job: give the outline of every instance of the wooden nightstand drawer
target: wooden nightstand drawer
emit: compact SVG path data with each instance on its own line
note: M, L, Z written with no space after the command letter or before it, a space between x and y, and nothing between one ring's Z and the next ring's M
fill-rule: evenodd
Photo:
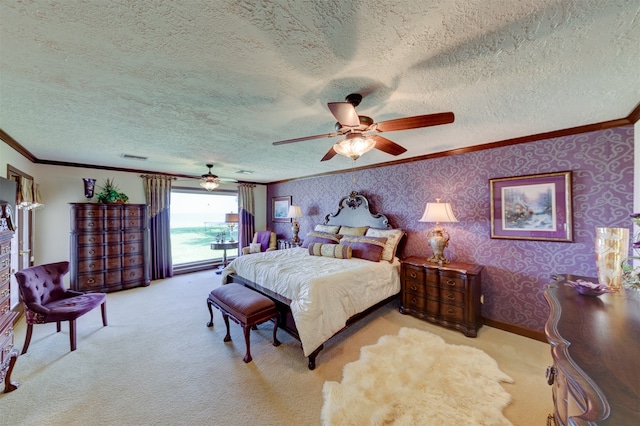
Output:
M464 317L464 307L460 306L448 304L441 304L440 309L440 313L445 319L459 321L463 321Z
M406 280L402 282L403 291L408 292L419 295L425 295L426 293L425 285L421 282L419 282L412 280Z
M447 288L442 288L440 294L441 301L445 303L463 304L465 300L465 295L463 292L457 291Z
M78 244L80 245L101 244L103 243L103 238L102 234L86 234L78 236Z
M423 268L422 268L406 264L402 266L403 279L408 280L416 281L423 284L425 277L425 273Z
M466 285L465 279L459 276L461 275L448 272L443 272L440 278L440 285L445 289L453 289L461 291L465 291L465 283Z

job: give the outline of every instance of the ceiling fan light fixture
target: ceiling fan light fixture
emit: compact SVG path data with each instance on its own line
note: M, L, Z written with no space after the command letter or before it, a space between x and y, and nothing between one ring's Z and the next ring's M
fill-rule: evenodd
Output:
M200 183L200 186L208 191L212 191L217 188L219 187L219 182L218 178L214 177L206 177L208 178L203 178Z
M374 139L368 136L364 136L360 134L350 134L344 139L336 143L333 148L338 154L357 160L360 156L374 148L376 143Z

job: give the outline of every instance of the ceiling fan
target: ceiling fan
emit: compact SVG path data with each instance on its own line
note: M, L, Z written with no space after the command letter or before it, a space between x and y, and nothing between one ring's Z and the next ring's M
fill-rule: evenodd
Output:
M208 169L208 173L201 175L201 179L200 186L209 191L211 191L215 189L219 186L220 182L237 182L237 179L227 178L221 178L211 173L211 168L214 166L211 162L205 165Z
M453 112L448 112L407 117L375 123L371 117L357 115L355 108L360 104L363 95L357 94L349 94L344 102L328 102L328 108L337 120L335 126L336 132L273 142L273 145L281 145L315 139L341 136L346 137L334 145L320 161L328 161L337 154L345 155L355 160L368 151L374 148L395 156L406 152L405 148L376 133L413 129L451 123L455 120Z

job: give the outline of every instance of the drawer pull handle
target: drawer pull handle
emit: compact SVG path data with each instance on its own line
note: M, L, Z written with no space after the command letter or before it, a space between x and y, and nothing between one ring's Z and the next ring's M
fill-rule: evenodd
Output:
M417 299L414 297L413 296L411 300L412 304L417 304Z
M91 278L92 279L88 279L87 282L89 284L93 284L95 283L95 279Z
M553 366L548 366L546 372L546 377L548 385L553 385L555 381L556 372L556 368Z
M452 315L454 314L454 310L452 308L448 308L447 313L447 314Z
M448 292L447 298L449 299L453 299L451 300L455 299L455 295L454 294L450 292L449 294Z
M414 283L411 287L411 290L416 291L417 291L417 287Z
M413 270L410 274L410 277L413 278L417 278L417 273L414 271Z
M447 285L454 286L456 285L456 282L454 280L450 280L450 279L446 281Z

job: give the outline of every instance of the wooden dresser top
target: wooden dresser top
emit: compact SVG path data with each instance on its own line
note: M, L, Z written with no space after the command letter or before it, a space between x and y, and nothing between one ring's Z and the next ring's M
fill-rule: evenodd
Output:
M624 289L616 293L605 294L598 297L581 295L574 289L563 284L567 281L581 279L597 283L597 278L570 275L558 276L558 281L550 284L545 294L551 308L551 314L544 330L552 347L552 354L557 364L584 392L589 401L589 408L583 419L603 424L612 425L640 424L640 300L628 296Z

